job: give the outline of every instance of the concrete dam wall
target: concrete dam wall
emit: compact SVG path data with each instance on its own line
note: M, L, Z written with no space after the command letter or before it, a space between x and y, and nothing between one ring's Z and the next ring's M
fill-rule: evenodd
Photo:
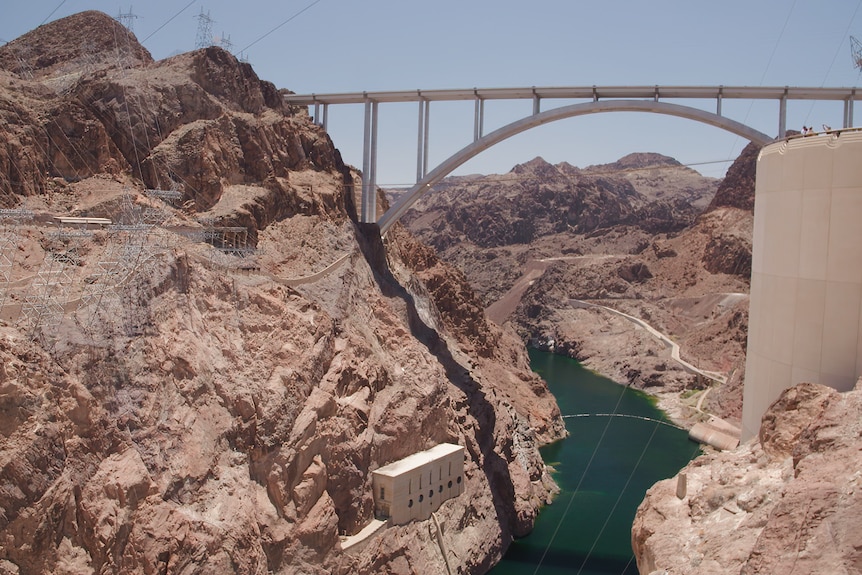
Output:
M783 390L801 382L819 383L843 391L851 389L862 372L862 201L862 131L850 129L793 138L764 146L758 160L756 181L750 311L744 398L742 441L758 434L762 414Z

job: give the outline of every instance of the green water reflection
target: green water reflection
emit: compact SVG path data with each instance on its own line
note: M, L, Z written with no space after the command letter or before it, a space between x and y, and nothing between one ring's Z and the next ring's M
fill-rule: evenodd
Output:
M674 475L700 451L696 443L689 441L687 432L660 423L632 418L592 416L565 418L570 437L542 449L543 458L556 469L555 478L562 491L553 504L542 510L531 535L513 543L502 562L491 571L492 575L527 574L638 575L630 544L631 525L637 508L647 489L657 481ZM564 415L617 413L639 416L669 422L647 394L620 385L584 369L577 361L545 352L530 351L532 368L546 380Z

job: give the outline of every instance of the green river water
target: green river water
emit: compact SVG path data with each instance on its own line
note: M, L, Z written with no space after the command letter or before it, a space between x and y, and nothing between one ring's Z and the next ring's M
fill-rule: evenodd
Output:
M698 445L688 439L687 432L653 420L671 423L651 398L642 392L619 385L584 368L576 361L557 355L532 350L530 354L532 368L546 380L560 407L565 419L569 437L542 449L543 459L557 470L554 476L561 489L553 504L541 510L531 535L513 543L501 563L492 569L491 575L568 574L593 575L638 575L630 544L631 525L637 508L647 489L657 481L674 475L700 451ZM592 414L615 414L637 417L599 416Z

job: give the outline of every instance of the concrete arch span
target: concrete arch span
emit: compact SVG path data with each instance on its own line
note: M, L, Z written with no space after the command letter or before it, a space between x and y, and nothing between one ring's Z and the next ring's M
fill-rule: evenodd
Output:
M556 121L583 115L608 112L648 112L681 117L714 126L735 134L762 146L772 142L772 138L748 126L725 117L696 108L658 101L638 100L605 100L565 106L531 115L502 127L476 140L444 161L419 181L378 219L381 236L386 233L420 197L430 190L432 186L478 154L511 137L533 128Z

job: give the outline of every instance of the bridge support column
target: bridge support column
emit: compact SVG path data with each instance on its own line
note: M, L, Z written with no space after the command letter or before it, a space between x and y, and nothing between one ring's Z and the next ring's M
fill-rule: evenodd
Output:
M484 100L477 95L475 100L474 123L474 141L476 141L483 137L484 125Z
M426 176L428 164L428 145L429 133L430 111L430 101L420 98L419 102L417 136L417 173L416 182Z
M854 101L853 97L847 98L844 103L844 109L843 128L848 128L853 127L853 123Z
M778 138L781 139L785 138L786 134L786 122L787 100L787 93L786 89L784 95L780 98L779 105L779 129Z
M315 124L324 128L326 132L328 123L327 119L328 115L328 104L323 102L322 109L322 116L321 113L321 103L314 103L314 109L313 120Z
M377 121L378 103L366 99L365 106L365 116L363 162L361 212L360 217L362 223L376 223L376 174L377 152Z

